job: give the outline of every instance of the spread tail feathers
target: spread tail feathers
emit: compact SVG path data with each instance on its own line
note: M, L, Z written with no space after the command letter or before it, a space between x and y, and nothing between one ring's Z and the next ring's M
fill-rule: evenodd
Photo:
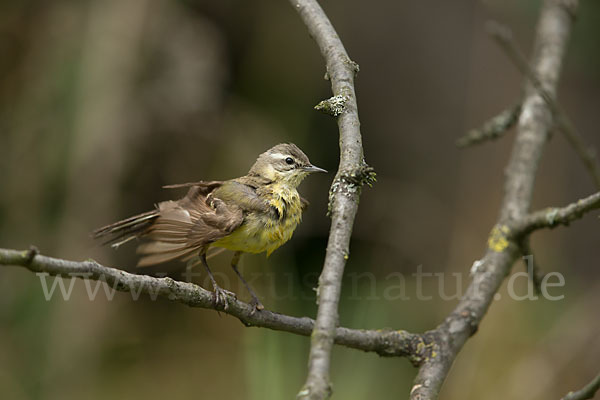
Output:
M116 248L125 243L137 238L141 235L145 233L159 215L159 210L157 209L128 218L100 228L92 232L92 236L95 238L108 238L103 244L111 244L111 247Z

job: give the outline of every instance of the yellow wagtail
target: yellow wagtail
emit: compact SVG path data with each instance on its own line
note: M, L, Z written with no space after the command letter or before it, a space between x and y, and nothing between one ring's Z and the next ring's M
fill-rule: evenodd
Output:
M111 243L114 248L135 238L145 238L149 241L139 245L137 251L142 255L137 266L147 266L178 259L186 261L198 255L213 284L216 306L227 307L226 295L236 296L218 286L206 261L207 249L216 247L235 251L231 264L232 267L251 295L253 305L259 310L264 308L251 288L243 278L237 267L241 254L267 252L267 256L290 239L308 203L299 194L296 188L309 173L326 171L311 164L307 156L295 145L290 143L277 145L261 154L245 176L225 181L206 181L166 186L168 188L190 187L187 196L175 201L165 201L158 204L155 209L100 228L93 232L94 237L108 237L107 243Z

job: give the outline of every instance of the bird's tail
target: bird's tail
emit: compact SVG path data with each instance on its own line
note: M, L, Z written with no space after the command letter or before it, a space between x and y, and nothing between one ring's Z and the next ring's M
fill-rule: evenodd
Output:
M110 244L112 248L117 248L123 244L137 238L146 233L153 224L159 215L159 209L133 216L106 226L99 228L92 232L93 239L104 238L105 240L102 244Z

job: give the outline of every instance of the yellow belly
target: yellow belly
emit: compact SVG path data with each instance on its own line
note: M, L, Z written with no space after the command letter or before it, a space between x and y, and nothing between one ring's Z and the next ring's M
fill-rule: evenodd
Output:
M242 225L235 230L229 235L211 244L215 247L220 247L235 251L239 251L251 253L259 253L267 251L267 257L276 249L289 240L292 236L295 229L301 220L302 207L299 197L297 193L286 196L285 201L279 196L274 198L270 201L271 205L278 209L280 218L276 219L268 215L255 213L250 213L246 216Z

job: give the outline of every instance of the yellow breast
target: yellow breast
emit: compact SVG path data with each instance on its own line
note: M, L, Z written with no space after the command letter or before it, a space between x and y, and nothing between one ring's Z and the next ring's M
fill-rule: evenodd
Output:
M254 212L247 214L242 225L229 235L213 243L212 246L221 247L231 250L253 253L260 253L266 251L268 256L291 238L295 229L301 220L302 212L302 207L299 194L296 190L285 187L273 187L267 197L270 205L278 211L278 218L274 218L271 214L258 213Z

